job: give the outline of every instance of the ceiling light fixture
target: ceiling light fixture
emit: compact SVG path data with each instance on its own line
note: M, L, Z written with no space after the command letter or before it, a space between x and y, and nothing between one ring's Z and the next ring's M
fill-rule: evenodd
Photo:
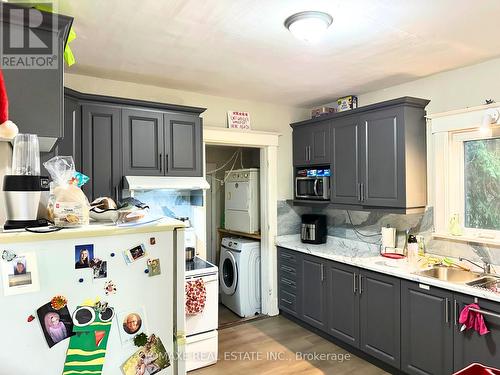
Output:
M304 41L313 43L319 41L333 21L333 19L331 15L327 13L318 11L304 11L292 15L284 21L284 26L297 38Z
M490 108L485 111L483 115L480 130L483 133L487 133L493 124L494 125L500 125L500 109Z

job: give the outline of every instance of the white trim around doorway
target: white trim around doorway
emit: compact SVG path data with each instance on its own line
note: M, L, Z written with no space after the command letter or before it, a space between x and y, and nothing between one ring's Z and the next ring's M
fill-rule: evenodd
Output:
M277 275L277 259L275 242L277 234L277 154L280 134L271 132L255 131L243 131L219 127L204 127L203 132L204 149L208 145L220 145L242 147L254 147L260 149L260 183L261 192L260 196L261 216L261 289L262 313L272 316L278 314Z

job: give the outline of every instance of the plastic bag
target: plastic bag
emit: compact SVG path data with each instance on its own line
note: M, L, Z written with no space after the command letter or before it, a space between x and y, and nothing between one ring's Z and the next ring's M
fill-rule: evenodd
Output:
M52 177L51 190L47 209L49 220L53 221L55 226L64 227L85 225L89 225L89 213L90 205L86 197L80 187L82 181L81 174L77 174L72 156L55 156L43 164Z

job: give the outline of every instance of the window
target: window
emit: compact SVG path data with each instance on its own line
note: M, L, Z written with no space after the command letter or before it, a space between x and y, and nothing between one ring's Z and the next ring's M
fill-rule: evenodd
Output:
M450 145L448 163L449 167L448 190L448 211L446 217L448 224L451 217L457 214L465 236L500 239L500 131L496 129L490 129L487 134L477 130L450 132Z
M495 230L500 230L500 138L491 138L489 139L472 140L463 142L464 146L464 225L467 228Z

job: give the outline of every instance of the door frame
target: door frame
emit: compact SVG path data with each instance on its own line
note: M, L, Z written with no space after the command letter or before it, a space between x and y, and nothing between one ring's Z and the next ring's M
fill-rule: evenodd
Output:
M207 145L233 146L240 147L251 147L260 149L260 205L261 235L261 293L262 313L272 316L279 314L277 284L277 253L275 244L277 232L277 151L281 134L273 132L255 131L244 131L219 127L203 127L203 141L204 153ZM206 176L206 169L203 174Z

